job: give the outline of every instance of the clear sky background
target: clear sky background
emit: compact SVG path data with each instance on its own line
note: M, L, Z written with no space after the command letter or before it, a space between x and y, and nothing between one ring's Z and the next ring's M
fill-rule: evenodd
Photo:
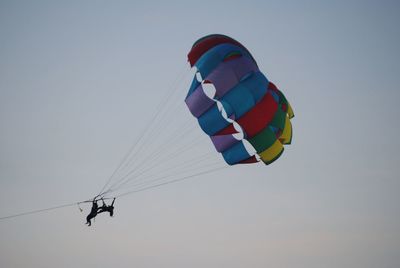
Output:
M185 267L202 268L219 267L374 268L400 268L400 156L399 128L400 70L400 3L394 1L145 1L0 1L0 216L84 200L96 194L132 145L153 118L154 111L183 70L189 73L186 56L193 42L206 34L221 33L237 39L250 50L262 70L286 95L295 110L293 144L287 147L282 157L271 166L255 165L235 167L116 199L115 218L100 214L92 229L83 224L89 205L83 205L83 214L74 206L39 214L0 221L0 267ZM182 117L197 125L186 108L177 113L170 129L179 129ZM224 164L205 137L200 143L200 151L208 152ZM183 99L189 86L185 78L175 92ZM183 141L179 140L162 151L172 150ZM204 137L197 128L193 140ZM164 134L160 124L159 137ZM149 141L147 146L158 146Z

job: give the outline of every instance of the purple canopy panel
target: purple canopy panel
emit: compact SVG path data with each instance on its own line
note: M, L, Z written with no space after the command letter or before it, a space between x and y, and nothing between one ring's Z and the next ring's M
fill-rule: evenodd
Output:
M237 63L233 67L235 73L239 81L246 75L250 73L251 72L255 72L259 71L259 70L256 64L250 59L246 57L241 57Z
M206 95L203 90L202 85L199 85L193 92L193 93L186 98L185 101L191 113L197 118L199 117L212 106L215 102L215 101L211 99L207 96Z
M246 57L242 56L242 57L227 62L223 62L208 75L205 79L213 83L216 89L216 96L221 97L225 95L230 89L237 85L242 77L249 73L254 71L258 71L257 65L250 59Z
M216 96L221 97L238 83L238 79L233 69L228 66L227 67L227 63L223 62L209 75L205 79L213 83L215 88L216 88Z
M229 135L220 135L210 136L211 139L215 147L218 152L222 152L229 148L233 145L239 141L232 135L228 134Z

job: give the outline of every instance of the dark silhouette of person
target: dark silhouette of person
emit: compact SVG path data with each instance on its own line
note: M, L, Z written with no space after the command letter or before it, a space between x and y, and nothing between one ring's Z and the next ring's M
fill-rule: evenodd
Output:
M91 219L95 218L97 216L98 212L98 207L97 200L93 200L92 205L91 211L90 212L87 216L86 218L87 220L86 224L89 226L91 226Z
M109 213L112 218L114 210L114 206L115 198L114 198L111 204L112 205L107 206L105 203L103 199L102 198L103 205L98 209L98 213L106 212L110 212Z

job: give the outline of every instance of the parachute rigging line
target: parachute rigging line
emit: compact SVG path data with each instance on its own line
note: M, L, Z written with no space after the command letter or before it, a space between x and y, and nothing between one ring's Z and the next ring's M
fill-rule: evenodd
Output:
M147 190L165 185L170 184L181 181L198 176L213 172L224 169L228 168L228 166L222 166L224 167L220 167L210 170L195 174L187 176L173 180L161 183L143 188L136 190L130 191L116 196L116 197L120 197L131 194Z
M54 210L67 207L74 206L78 204L88 202L86 201L80 201L82 202L77 202L66 204L56 206L40 209L29 211L11 215L0 217L0 220L3 220L18 217L33 214Z
M183 153L191 149L197 145L200 145L204 136L200 135L197 139L195 135L187 135L191 132L197 130L191 118L187 117L185 122L179 121L183 126L178 128L172 125L173 120L163 120L163 118L169 118L176 119L175 114L179 109L184 108L184 103L181 99L180 91L177 86L169 96L164 106L160 107L152 123L143 134L141 140L137 142L134 156L132 149L124 159L130 161L124 161L119 166L117 173L121 174L117 180L115 175L110 179L99 194L98 197L104 197L109 194L118 190L129 183L137 182L132 186L136 186L138 181L142 184L147 182L143 181L150 177L148 172L178 157ZM164 150L168 145L173 144L177 141L181 141L188 138L190 139L186 145L170 150ZM132 160L135 155L140 157L139 161L135 161L133 167L122 175L122 170L126 170ZM207 171L208 166L203 166L201 171ZM163 125L162 135L160 135L160 125ZM142 148L146 148L146 152L141 154ZM151 151L150 148L151 145L155 146ZM112 178L114 178L114 182L110 183ZM165 169L159 171L165 173ZM185 115L187 113L177 113ZM157 147L157 142L161 144ZM173 132L168 133L169 129ZM167 141L162 142L163 138ZM173 127L168 129L168 127ZM168 136L165 132L169 134Z
M114 177L121 169L122 167L133 154L139 144L145 136L145 135L151 128L165 106L165 104L166 104L173 94L168 94L170 93L167 89L166 92L162 100L158 105L156 109L156 111L150 123L145 128L142 132L138 139L136 141L131 147L123 158L117 166L117 167L113 172L101 189L97 197L102 195L102 194L108 185ZM181 73L173 82L170 87L173 88L177 89L179 87L175 85L178 84L183 80L183 78L185 75L187 63L185 63L185 68L182 69Z
M138 176L139 179L134 180L135 183L130 187L134 187L141 186L148 184L151 184L156 181L167 178L171 177L175 177L178 176L183 173L203 172L207 172L211 169L209 168L217 165L221 167L220 161L216 163L204 163L200 166L194 167L190 169L185 170L181 170L180 168L183 166L184 168L191 167L202 162L204 162L204 160L209 161L209 155L208 157L201 160L194 159L196 160L196 162L186 165L186 166L181 165L181 166L176 166L169 170L176 170L172 173L150 181L146 181L146 180L151 178L155 176L154 175L150 175L142 177ZM117 187L113 189L110 189L107 193L111 193L120 189L122 187ZM165 174L168 170L163 170ZM224 165L222 167L226 167L228 166ZM180 170L176 171L177 168Z
M142 160L140 164L129 172L119 180L114 183L110 185L109 189L115 188L119 188L134 179L138 176L146 172L164 164L172 159L176 156L185 152L191 149L195 146L200 144L203 141L201 140L195 143L190 143L182 146L177 149L172 151L171 153L166 155L158 154L163 149L168 145L173 144L174 141L170 141L167 143L163 144L163 148L159 148L158 150L153 152ZM189 131L183 132L181 136L185 136L186 132L194 131L192 127ZM155 161L160 161L157 163L152 165ZM148 166L144 165L145 163L149 163ZM143 168L138 168L141 166Z
M151 157L151 156L159 152L169 144L170 144L178 139L191 131L195 130L195 127L192 127L189 125L194 123L187 117L186 122L182 127L173 129L174 132L170 133L167 135L164 133L168 132L168 128L175 119L172 115L173 120L161 120L164 118L174 114L177 110L176 108L181 108L178 104L176 107L171 113L171 110L166 109L165 113L164 113L159 117L160 125L156 123L152 125L158 128L153 128L151 132L147 135L147 140L142 143L140 149L136 153L136 155L140 155L143 148L146 147L148 153L143 153L143 156L141 160L135 162L133 166L131 171L125 173L130 173L147 163L152 163L148 161ZM150 149L150 145L154 145L161 141L163 137L166 141L159 148ZM127 174L125 176L121 176L120 178L121 182L125 177L126 179ZM159 129L163 129L163 135L160 135ZM131 161L132 163L133 158L125 166L126 169ZM118 179L110 188L114 185L118 183ZM152 141L152 144L149 144L149 141ZM180 133L179 137L176 136ZM182 109L184 107L182 104ZM160 124L164 123L164 125Z
M227 166L225 166L203 172L186 176L173 180L153 185L123 193L114 197L119 198L128 195L159 187L164 185L171 184L176 182L185 180L193 177L202 175L220 170L227 168ZM3 220L19 217L29 215L41 213L45 212L73 206L78 205L84 203L89 203L93 201L94 200L84 200L86 201L75 202L46 208L33 210L1 217L0 216L0 221ZM105 200L112 199L110 198L102 198Z

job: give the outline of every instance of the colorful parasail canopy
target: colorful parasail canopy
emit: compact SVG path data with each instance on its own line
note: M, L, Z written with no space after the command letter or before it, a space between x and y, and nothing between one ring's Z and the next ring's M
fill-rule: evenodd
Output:
M196 117L201 128L211 139L217 151L222 154L226 162L230 165L262 161L266 164L270 164L280 156L284 149L283 145L292 143L292 128L290 120L294 115L290 105L281 91L260 72L256 62L248 50L237 41L227 36L219 34L213 34L204 37L195 42L188 55L188 60L191 66L196 68L199 75L195 75L185 100L187 106L192 114ZM212 84L215 88L215 96L209 97L204 90L204 84ZM247 140L255 150L253 152L244 145ZM242 138L237 138L239 133L243 133ZM234 127L240 125L240 130Z

